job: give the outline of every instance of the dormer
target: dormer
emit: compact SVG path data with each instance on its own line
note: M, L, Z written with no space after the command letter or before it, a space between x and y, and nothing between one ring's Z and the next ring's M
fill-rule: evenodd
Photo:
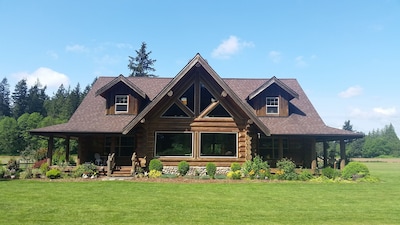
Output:
M101 96L106 99L105 111L107 115L137 115L144 106L148 102L148 98L144 92L130 81L122 75L121 75L116 78L101 88L96 91L96 96L100 95Z
M247 97L247 100L254 109L257 116L265 116L284 117L289 116L289 102L294 98L298 98L299 96L295 91L290 88L280 80L275 77L271 77L268 81L258 88Z

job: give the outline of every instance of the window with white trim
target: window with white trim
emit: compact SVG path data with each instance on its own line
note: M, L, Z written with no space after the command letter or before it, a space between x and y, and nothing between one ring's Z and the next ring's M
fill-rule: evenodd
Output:
M266 113L269 114L278 114L279 112L279 98L277 97L267 97L266 100Z
M128 95L116 95L115 98L115 113L128 113L129 103L128 99L129 99Z

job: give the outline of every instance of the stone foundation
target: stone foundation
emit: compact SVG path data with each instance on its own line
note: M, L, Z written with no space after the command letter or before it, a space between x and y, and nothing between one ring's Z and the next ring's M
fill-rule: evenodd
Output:
M196 176L196 175L203 176L207 175L206 167L196 166L192 166L194 167L190 167L188 172L187 175ZM164 166L163 169L163 174L174 174L178 175L178 167L176 166ZM225 175L230 171L230 167L217 167L216 174L220 174Z

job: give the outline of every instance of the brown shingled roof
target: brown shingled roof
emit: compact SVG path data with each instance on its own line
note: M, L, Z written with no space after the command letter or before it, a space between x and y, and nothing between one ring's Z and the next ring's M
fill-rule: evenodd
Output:
M106 89L108 84L116 79L115 77L99 77L81 104L68 122L64 124L56 125L32 130L31 133L41 135L60 134L109 133L121 134L129 123L135 120L136 115L106 115L105 110L106 101L102 96L98 95L100 89ZM271 135L310 135L324 137L362 137L362 135L347 131L326 126L300 86L296 79L278 79L285 88L290 91L295 98L290 101L290 115L287 117L260 117L256 118L259 121L268 128ZM255 118L255 113L251 111L251 107L247 102L248 97L256 90L260 90L268 83L269 79L222 79L218 77L217 81L230 89L245 108L248 113L252 114L250 118ZM168 86L173 82L173 78L128 77L123 79L127 81L138 90L142 90L152 102ZM218 76L215 72L214 76Z

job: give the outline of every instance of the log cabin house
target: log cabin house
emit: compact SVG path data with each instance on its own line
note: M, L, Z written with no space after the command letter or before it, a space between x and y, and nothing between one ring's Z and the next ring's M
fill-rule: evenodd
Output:
M71 138L78 140L78 164L86 162L95 162L94 154L100 155L105 159L117 166L131 166L133 152L138 157L147 157L147 162L153 158L159 158L165 166L175 166L181 161L185 160L192 166L204 166L209 162L214 162L217 166L228 167L234 162L243 163L258 154L273 167L280 158L291 158L299 167L316 168L316 142L339 141L342 164L345 158L345 140L360 138L362 134L347 131L326 126L300 86L296 79L279 79L275 77L263 79L235 79L221 78L200 54L196 54L194 58L173 78L143 77L99 77L79 107L67 123L32 130L30 134L48 137L48 159L51 164L54 137L66 138L67 160L69 156L69 142ZM323 145L325 154L327 146Z

